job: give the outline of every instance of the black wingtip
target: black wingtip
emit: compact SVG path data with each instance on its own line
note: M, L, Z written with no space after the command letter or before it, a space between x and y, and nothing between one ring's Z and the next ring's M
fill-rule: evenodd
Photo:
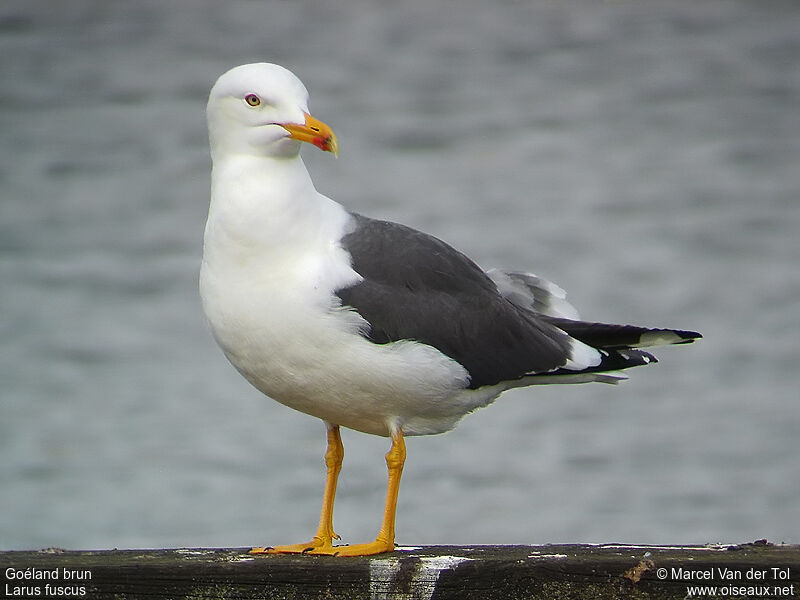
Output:
M702 339L703 335L699 332L684 330L674 330L674 333L678 335L682 340L675 343L680 344L687 344L692 343L696 340Z

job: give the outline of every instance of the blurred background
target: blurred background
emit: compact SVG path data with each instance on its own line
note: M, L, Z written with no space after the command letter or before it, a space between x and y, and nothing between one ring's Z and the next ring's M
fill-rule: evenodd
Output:
M266 399L239 377L214 344L201 312L196 288L211 169L203 114L208 91L220 73L237 64L267 60L290 67L310 88L312 112L338 132L340 159L305 147L304 155L318 188L354 211L410 224L456 245L483 266L531 270L560 284L586 319L697 329L706 336L700 344L660 350L660 365L633 370L622 386L548 386L510 392L447 435L410 439L398 514L398 543L406 545L591 542L690 544L751 541L800 542L800 393L800 3L788 0L679 0L391 1L343 0L325 6L309 1L4 0L0 10L0 549L267 545L305 540L315 531L322 494L324 429L320 422ZM374 539L384 501L386 440L345 431L345 464L337 497L336 530L350 543Z

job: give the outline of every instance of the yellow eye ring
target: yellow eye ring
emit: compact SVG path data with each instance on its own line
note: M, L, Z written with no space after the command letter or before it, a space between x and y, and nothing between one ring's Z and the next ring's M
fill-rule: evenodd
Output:
M256 95L251 93L246 95L244 99L247 104L252 107L260 106L261 102L260 98Z

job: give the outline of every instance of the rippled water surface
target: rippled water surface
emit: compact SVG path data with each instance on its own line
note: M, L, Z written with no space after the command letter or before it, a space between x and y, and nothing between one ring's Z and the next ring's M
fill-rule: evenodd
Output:
M5 0L0 12L0 548L226 546L296 542L314 531L321 496L324 431L320 422L264 399L227 364L204 325L196 286L210 171L203 111L207 93L219 73L236 64L266 59L293 68L311 91L313 112L336 129L342 147L339 161L307 147L304 157L320 190L361 213L408 223L445 239L483 264L534 271L563 285L585 318L697 329L707 336L699 345L661 350L659 365L635 370L626 384L539 388L511 392L446 435L410 440L398 515L398 543L413 544L592 542L681 543L800 540L800 409L797 373L800 357L800 5L790 1L556 2L411 1L398 3L345 0L323 7L311 2L79 1L64 3ZM337 529L349 543L373 538L384 496L386 440L345 431L347 453L337 504Z

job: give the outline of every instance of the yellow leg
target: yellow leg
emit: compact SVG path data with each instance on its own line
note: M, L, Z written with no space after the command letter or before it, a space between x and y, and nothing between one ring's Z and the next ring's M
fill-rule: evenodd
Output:
M388 471L388 482L385 508L381 528L375 541L369 543L334 547L334 553L338 556L359 556L377 554L394 550L395 526L395 518L399 486L406 455L405 445L402 431L398 428L392 435L392 445L386 456L386 460Z
M325 455L325 460L327 471L323 502L318 529L316 534L310 542L297 544L278 546L271 548L258 547L250 550L250 554L296 553L329 554L335 553L332 543L333 539L340 539L333 529L333 509L339 472L340 472L344 454L344 450L340 435L339 426L326 423L327 429L327 449Z

